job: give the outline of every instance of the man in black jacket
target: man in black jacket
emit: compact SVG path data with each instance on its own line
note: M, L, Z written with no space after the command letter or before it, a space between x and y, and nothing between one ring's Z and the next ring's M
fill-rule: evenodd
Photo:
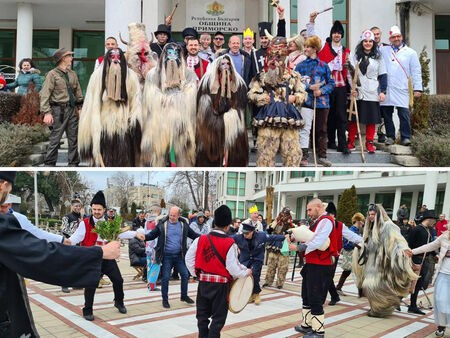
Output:
M141 210L138 215L133 221L132 230L135 231L140 228L144 229L145 223L146 223L145 216L145 212L142 210Z
M189 304L195 303L187 294L188 282L189 275L186 267L184 258L187 250L187 237L194 239L201 236L190 228L187 221L181 216L180 209L175 206L169 209L169 215L161 220L153 230L144 237L146 241L152 240L158 238L158 242L155 251L155 259L156 263L161 264L161 283L162 303L165 309L170 307L168 300L168 289L171 270L174 266L181 275L181 300Z
M39 239L27 231L22 229L16 218L12 215L0 215L0 337L39 337L34 322L28 299L26 288L23 277L46 283L58 285L70 285L82 287L96 287L100 278L102 259L118 259L120 252L120 243L112 242L102 248L98 247L89 248L72 246L66 246L62 244ZM4 203L12 188L16 173L2 171L0 175L0 206Z
M142 279L145 283L147 280L147 258L145 250L146 246L145 241L142 241L136 237L129 240L129 257L131 266L137 266L144 267L144 272L143 274ZM136 232L142 232L144 235L144 229L141 229Z
M413 229L412 229L407 238L408 244L411 249L417 248L431 241L431 231L436 222L437 218L435 215L434 210L424 210L422 218L422 222ZM425 277L429 269L429 260L422 254L412 256L413 263L420 265L421 263L420 277L417 281L414 292L411 296L410 305L407 312L425 315L417 306L417 299L419 291L427 284L424 277ZM429 255L430 253L425 254Z

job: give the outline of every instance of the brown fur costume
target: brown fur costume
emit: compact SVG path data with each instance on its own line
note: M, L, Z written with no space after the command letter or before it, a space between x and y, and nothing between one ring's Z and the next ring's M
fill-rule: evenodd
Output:
M103 84L106 80L104 76L104 67L109 67L109 63L106 56L104 62L92 75L89 81L79 123L78 136L78 147L81 158L90 161L92 166L101 166L102 162L107 167L130 167L139 165L139 153L142 119L142 100L140 84L136 73L129 69L123 56L121 63L123 64L121 78L121 90L116 101L108 96L108 87L104 88ZM106 87L115 83L106 83Z
M408 295L411 281L417 279L417 275L413 271L411 267L411 259L404 256L404 250L408 248L408 244L400 232L399 228L390 220L382 206L377 205L375 220L371 223L367 214L363 235L363 242L360 249L355 247L353 255L352 268L356 276L358 289L362 289L370 304L371 308L368 314L374 317L385 317L391 315L395 308L400 305L400 300Z
M247 132L245 122L245 112L247 101L247 89L244 81L235 69L232 60L227 54L216 59L208 68L199 85L199 90L197 96L197 108L196 146L197 150L196 159L196 167L223 166L225 157L226 165L242 167L247 166L249 149ZM220 70L220 62L227 59L230 63L230 83L226 85L221 83L221 79L225 79Z
M196 73L186 67L181 47L174 43L170 43L165 46L158 63L157 67L151 69L147 75L144 88L143 107L144 118L141 148L142 154L142 162L147 165L161 167L166 165L171 147L174 147L177 166L193 166L195 161L195 129L197 81ZM175 70L171 65L171 71L166 73L166 64L170 64L167 60L169 49L176 50L179 54L178 65Z
M307 95L299 74L291 71L284 66L287 53L287 42L285 38L277 37L271 41L266 57L265 70L261 72L252 80L248 94L249 100L259 107L259 111L253 119L253 125L259 127L257 141L258 152L257 157L257 166L275 166L275 157L279 149L283 160L283 166L299 166L302 157L302 153L297 130L304 125L300 113L295 106L300 106L306 100ZM289 95L293 95L295 99L294 104L288 103Z

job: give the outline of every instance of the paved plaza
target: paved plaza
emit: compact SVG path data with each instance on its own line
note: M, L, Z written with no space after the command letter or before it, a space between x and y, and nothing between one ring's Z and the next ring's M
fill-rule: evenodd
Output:
M96 291L94 310L95 321L89 322L82 318L81 311L84 301L83 290L71 290L70 294L62 293L60 287L28 280L28 289L31 306L38 331L42 337L150 337L154 338L181 337L197 337L197 324L195 314L195 305L188 305L180 300L180 281L171 281L169 288L170 309L163 309L160 291L150 293L142 281L133 281L135 270L129 266L128 249L126 245L122 250L119 265L124 280L125 304L128 311L127 315L120 314L113 305L113 295L112 284ZM367 298L357 298L357 290L351 275L342 289L346 294L336 306L325 306L326 318L326 337L387 337L391 338L410 337L434 337L433 311L425 308L426 317L407 313L407 307L403 303L401 312L395 311L393 315L386 319L371 318L366 315L368 308ZM292 263L284 289L270 288L263 288L261 305L250 304L239 314L229 313L226 324L222 332L222 337L301 337L293 328L300 320L301 296L300 298L301 277L297 268L292 282ZM196 298L197 283L192 281L188 287L188 293L191 298ZM420 293L418 304L429 305L424 295ZM433 288L428 288L427 293L432 302ZM342 270L338 268L334 281L339 279ZM266 267L264 267L261 280L263 285Z

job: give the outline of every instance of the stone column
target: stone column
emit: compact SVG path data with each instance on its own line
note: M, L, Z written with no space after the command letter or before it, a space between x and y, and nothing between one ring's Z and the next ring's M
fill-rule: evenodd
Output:
M129 40L128 28L128 24L135 22L141 22L141 0L129 0L125 1L121 0L107 0L105 3L105 38L111 36L115 37L118 41L119 47L126 51L126 46L119 40L119 32L123 39L127 41Z
M429 171L426 173L425 180L424 189L423 200L422 205L427 205L428 210L429 209L434 209L435 205L438 181L438 172L436 171Z
M19 62L24 58L32 58L32 48L33 26L33 8L31 3L17 3L17 23L16 46L16 66L18 69Z
M402 189L401 187L397 187L395 191L395 195L394 199L393 210L392 220L396 221L397 219L397 212L400 207L400 203L401 199Z
M286 23L286 37L290 37L291 36L290 27L290 19L291 15L290 10L290 0L280 0L280 4L284 9L284 16ZM274 33L277 26L276 26L278 22L278 14L276 8L272 8L274 9L274 16L273 14L274 20L273 31Z
M417 211L416 206L417 206L419 191L413 191L411 203L411 206L409 214L409 219L414 219Z
M444 198L442 213L446 215L446 219L450 218L449 217L450 211L450 171L447 171L446 187L445 191Z

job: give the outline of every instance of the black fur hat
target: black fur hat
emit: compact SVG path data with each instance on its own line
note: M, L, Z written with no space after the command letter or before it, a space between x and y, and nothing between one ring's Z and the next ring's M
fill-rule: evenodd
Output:
M214 211L214 221L215 225L222 228L227 226L231 224L232 220L231 211L229 207L225 205L222 205Z
M335 216L337 215L337 210L335 204L331 201L329 201L327 206L325 210L327 213L332 214Z
M343 26L339 20L336 20L333 25L330 32L330 39L333 33L340 33L342 37L343 40L344 36L344 30Z
M101 205L105 208L106 208L106 204L105 197L103 193L103 191L98 191L94 196L91 202L91 207L94 204Z

